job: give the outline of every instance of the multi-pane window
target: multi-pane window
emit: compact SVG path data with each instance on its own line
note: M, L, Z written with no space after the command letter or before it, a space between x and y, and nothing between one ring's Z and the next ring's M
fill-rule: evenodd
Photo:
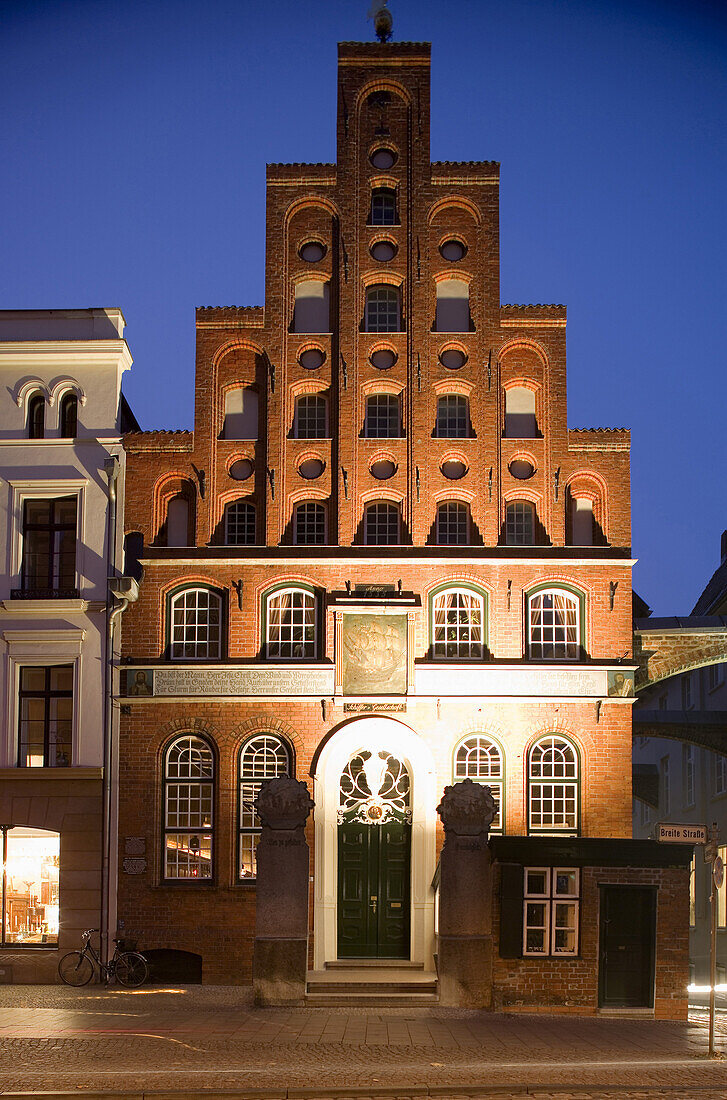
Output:
M714 761L714 794L717 796L727 793L727 757L720 753L715 753L713 757Z
M399 399L398 395L384 394L375 394L367 397L364 428L364 436L374 438L399 437L401 433Z
M436 526L436 541L438 545L466 545L469 541L469 506L460 502L446 502L439 505L437 509Z
M0 904L3 917L0 933L0 945L19 948L57 945L59 929L59 887L60 837L58 833L20 825L4 825L0 826L0 857L4 871L0 879Z
M316 623L316 598L314 593L306 589L286 588L277 590L268 596L266 603L266 654L269 659L294 660L315 658L317 634Z
M211 746L204 740L189 733L175 739L165 753L164 790L164 842L163 875L164 879L209 879L212 875L214 792L215 762Z
M218 660L221 654L222 620L222 597L210 588L185 588L170 598L170 635L169 656L175 660Z
M317 394L298 397L295 404L295 415L294 434L297 439L318 439L325 438L327 434L327 405L325 397Z
M539 739L530 751L528 765L528 794L529 828L531 832L543 831L548 832L564 831L573 832L578 829L579 819L578 758L573 745L558 735L548 735Z
M42 597L60 597L73 598L77 596L76 575L77 498L72 496L52 499L25 499L23 507L23 545L20 595Z
M580 635L580 599L575 595L563 590L545 590L531 595L528 600L528 628L529 654L532 659L577 659L581 656Z
M61 767L70 766L72 762L73 692L74 670L72 665L44 666L25 666L20 668L18 752L18 767Z
M448 589L435 595L433 602L433 654L434 658L479 659L485 655L485 600L483 595L468 589Z
M74 438L77 436L78 416L78 399L75 393L68 393L64 395L61 401L59 417L60 435L64 438Z
M578 950L579 902L579 870L572 868L548 868L524 868L523 929L523 955L528 956L575 956Z
M683 745L683 768L684 802L685 806L690 807L695 804L696 794L696 754L694 745Z
M263 782L284 774L292 775L292 755L289 746L278 736L268 733L253 736L241 749L239 763L239 878L247 880L256 877L256 848L260 835L261 825L253 804Z
M505 541L507 545L534 545L534 525L535 510L533 504L527 501L513 501L506 504L505 533Z
M35 394L30 399L28 403L28 438L43 438L45 433L45 397L41 394Z
M469 401L467 397L456 394L447 394L437 398L437 411L434 435L438 437L457 438L470 437Z
M472 735L462 742L455 751L453 781L458 782L466 778L490 787L497 809L496 815L490 827L491 831L501 831L503 826L502 817L502 797L504 770L501 751L497 745L483 735Z
M364 519L364 541L366 545L396 545L400 542L399 523L399 509L397 505L389 502L377 502L368 505L365 510Z
M396 204L396 193L390 188L376 188L372 192L369 220L369 224L373 226L385 226L398 224Z
M724 664L713 664L708 666L707 667L707 686L709 691L713 691L723 683L724 675Z
M375 285L368 288L366 292L365 321L365 332L395 332L400 330L399 309L399 288L389 285Z
M225 508L224 516L225 532L225 545L256 545L256 510L254 505L248 501L237 500L228 504Z
M325 541L325 505L318 502L306 502L296 505L294 513L294 542L298 545L323 545Z

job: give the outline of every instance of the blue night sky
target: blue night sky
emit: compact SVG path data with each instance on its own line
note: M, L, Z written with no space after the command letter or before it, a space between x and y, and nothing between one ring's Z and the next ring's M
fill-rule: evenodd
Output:
M727 239L727 9L718 2L668 0L391 0L395 40L432 41L432 159L491 159L501 161L502 302L564 302L568 305L569 423L572 427L631 427L635 586L658 614L686 614L719 561L719 535L726 526L724 330ZM0 2L1 308L121 306L127 320L126 335L136 364L124 388L142 427L192 427L195 305L263 304L265 162L335 160L336 42L373 39L367 1L253 0L46 0L34 3Z

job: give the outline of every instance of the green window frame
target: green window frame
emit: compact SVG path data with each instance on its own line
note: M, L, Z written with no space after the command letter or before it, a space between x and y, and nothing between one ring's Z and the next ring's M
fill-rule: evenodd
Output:
M320 591L306 583L288 582L279 584L266 590L262 595L262 628L261 651L267 660L298 662L319 660L322 630L321 616L322 602ZM292 598L286 601L282 598L288 595Z
M497 813L490 827L490 833L504 834L505 812L505 755L501 744L489 735L475 731L468 734L456 744L453 755L452 780L454 784L467 778L490 788L497 806Z
M166 603L166 646L165 651L167 659L177 662L217 663L224 658L226 647L226 592L208 584L181 584L168 593Z
M540 735L530 747L527 754L527 816L528 834L563 835L575 836L580 834L581 802L581 756L578 746L568 737L556 731Z
M164 882L200 883L212 881L214 868L214 828L217 762L215 746L209 739L193 732L178 733L167 745L163 755L162 810L162 848L161 877Z
M264 730L249 737L241 746L238 757L238 877L240 882L254 882L256 878L256 848L261 834L261 823L253 805L263 783L284 774L295 777L295 760L293 748L287 740L274 732Z

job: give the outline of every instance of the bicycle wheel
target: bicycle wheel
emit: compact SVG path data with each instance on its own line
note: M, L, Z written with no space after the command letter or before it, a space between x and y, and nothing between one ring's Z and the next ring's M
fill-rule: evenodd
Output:
M116 978L120 984L131 987L141 986L148 976L148 965L144 956L136 952L125 952L118 955L115 968Z
M92 962L83 952L75 951L63 956L58 965L58 973L62 981L69 986L79 987L88 984L92 977L94 970Z

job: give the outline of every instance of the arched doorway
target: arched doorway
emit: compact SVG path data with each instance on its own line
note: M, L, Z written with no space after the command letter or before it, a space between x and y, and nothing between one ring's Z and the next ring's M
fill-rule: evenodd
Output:
M319 753L314 776L315 820L314 967L321 970L327 961L355 957L406 958L432 966L434 926L434 899L430 884L435 869L436 775L431 750L409 726L390 718L372 717L351 720L332 734ZM345 874L349 879L349 894L359 899L347 918L341 910L341 901L346 901ZM380 920L381 882L390 902L388 912ZM376 912L371 903L371 895L376 895ZM401 918L395 917L398 902Z

